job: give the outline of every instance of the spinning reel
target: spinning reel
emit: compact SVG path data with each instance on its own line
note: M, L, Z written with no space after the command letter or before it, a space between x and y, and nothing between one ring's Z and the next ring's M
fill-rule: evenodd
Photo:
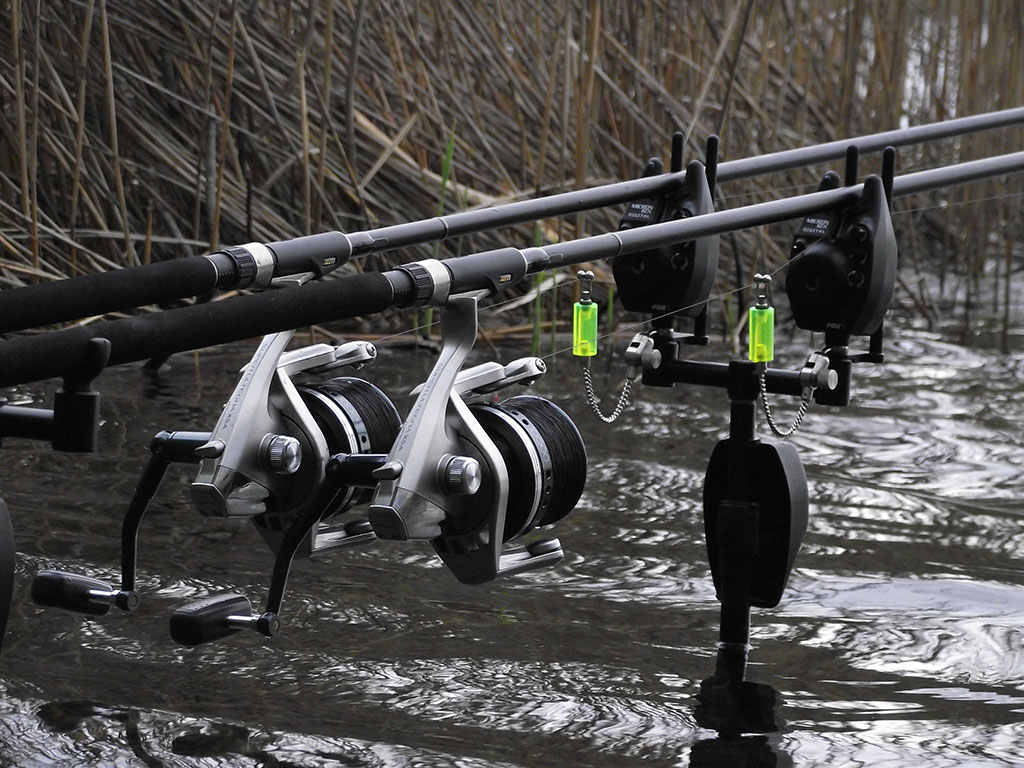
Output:
M402 422L395 407L385 394L364 379L341 377L297 387L291 380L297 374L322 374L346 365L358 368L376 358L373 344L358 341L335 349L322 344L285 353L291 332L268 336L246 368L208 441L194 451L200 460L198 476L192 486L192 498L201 513L208 516L250 517L274 553L279 551L282 535L315 499L320 506L318 524L298 552L304 555L343 545L343 530L327 520L366 500L366 492L356 488L342 488L325 504L314 492L324 483L327 462L333 454L369 454L387 451Z
M503 575L554 564L564 556L558 539L541 539L525 546L512 546L511 542L540 527L550 525L564 518L574 507L582 493L586 477L586 452L576 425L553 402L526 394L495 402L495 393L514 384L530 385L547 371L540 358L523 358L505 366L491 362L460 371L477 336L477 304L486 291L448 298L442 320L443 347L438 362L424 383L388 458L372 475L380 482L369 510L369 521L378 537L403 540L429 540L444 563L463 583L482 583Z
M360 368L376 358L376 349L368 342L354 342L335 347L323 344L285 352L293 331L266 336L246 368L212 432L160 432L150 444L151 456L127 510L122 529L122 570L120 590L81 574L42 570L33 582L32 597L37 603L94 615L104 615L112 605L133 612L140 602L135 587L138 529L170 463L199 463L199 473L191 489L198 511L207 516L250 518L276 556L274 580L281 581L280 592L294 556L305 556L373 541L375 537L365 518L339 521L342 514L369 497L364 489L339 485L327 474L331 455L364 456L387 451L398 432L402 420L388 397L368 381L347 376L295 385L293 377L319 377L342 368ZM187 621L172 621L172 635L186 645L205 635ZM269 634L276 627L276 619L266 619L259 628ZM238 614L239 603L235 599L229 615Z

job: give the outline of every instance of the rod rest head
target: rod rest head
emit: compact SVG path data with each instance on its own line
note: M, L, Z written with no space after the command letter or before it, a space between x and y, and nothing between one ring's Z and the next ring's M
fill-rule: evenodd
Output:
M52 446L55 450L67 452L96 452L98 445L100 394L92 388L93 382L103 371L110 356L111 342L104 338L92 338L87 344L78 369L64 378L62 388L55 396Z

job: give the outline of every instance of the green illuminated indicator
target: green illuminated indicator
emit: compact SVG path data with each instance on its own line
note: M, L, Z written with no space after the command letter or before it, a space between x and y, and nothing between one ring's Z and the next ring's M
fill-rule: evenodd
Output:
M596 302L591 301L581 302L574 303L573 312L573 355L581 357L591 357L597 355L598 306Z
M754 306L749 309L749 359L754 362L771 362L774 355L774 307L760 307Z

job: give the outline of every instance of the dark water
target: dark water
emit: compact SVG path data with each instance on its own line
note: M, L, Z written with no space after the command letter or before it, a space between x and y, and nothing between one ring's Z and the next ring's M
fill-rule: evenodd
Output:
M93 620L35 607L28 599L29 580L43 566L115 578L120 520L144 462L146 441L160 428L210 430L246 354L234 349L176 357L155 382L130 367L105 373L103 447L98 455L70 456L11 439L4 446L0 488L14 516L19 559L16 602L0 664L0 766L620 766L624 765L987 766L1024 764L1024 436L1024 354L1000 355L908 332L893 338L887 366L857 369L856 406L843 410L814 407L796 439L811 484L812 520L785 599L777 610L755 610L749 679L777 690L776 733L727 743L697 723L697 686L714 671L718 613L703 543L700 496L707 456L727 427L727 401L720 391L642 389L633 408L613 428L599 424L587 413L576 365L562 360L538 387L577 419L589 447L591 474L580 507L556 529L568 556L558 567L476 587L459 585L422 544L386 542L297 564L290 581L283 634L270 642L248 633L199 649L181 649L169 639L166 620L174 607L211 593L240 590L261 603L269 581L270 555L248 522L203 520L187 501L192 468L173 468L143 527L140 570L143 604L138 613ZM386 349L366 375L396 397L424 377L431 355ZM792 348L780 360L796 364L803 354Z

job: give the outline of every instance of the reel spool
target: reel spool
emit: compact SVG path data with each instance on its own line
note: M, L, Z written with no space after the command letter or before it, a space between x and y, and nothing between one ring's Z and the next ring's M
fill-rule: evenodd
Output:
M384 392L366 380L352 377L339 377L321 383L296 387L296 391L326 442L328 455L383 454L389 451L401 427L401 418L394 404ZM297 507L303 504L317 483L315 462L305 462L291 478L295 480L269 504L266 512L253 518L253 522L272 551L277 553L285 533L298 514ZM372 490L346 485L323 511L321 521L340 515L355 506L368 502L372 496ZM316 532L321 538L332 532L323 521ZM302 549L296 554L301 556L323 547L311 542L309 550ZM313 442L307 437L303 442ZM369 530L365 521L362 526Z
M498 448L508 473L509 487L502 541L509 542L539 527L557 523L571 512L582 494L586 479L586 456L585 447L577 427L561 409L551 401L532 395L522 395L491 405L475 405L470 409ZM460 521L452 521L452 528L461 528Z

